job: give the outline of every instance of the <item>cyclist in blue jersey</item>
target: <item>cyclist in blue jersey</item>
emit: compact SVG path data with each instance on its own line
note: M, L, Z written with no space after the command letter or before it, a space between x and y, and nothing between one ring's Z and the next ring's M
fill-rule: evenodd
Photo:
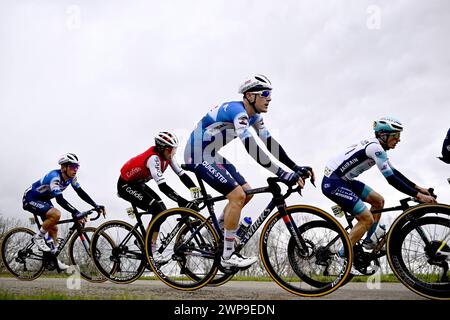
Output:
M33 240L40 250L47 252L52 251L46 244L44 237L47 232L53 240L57 248L57 236L58 230L57 223L60 219L62 213L52 205L51 199L55 198L58 204L72 214L73 218L79 217L80 212L67 201L63 197L62 192L70 185L72 186L81 199L93 206L99 213L105 214L105 210L104 206L97 205L85 191L81 187L77 180L76 175L80 165L78 157L72 153L67 153L60 158L58 163L62 168L51 171L41 179L32 184L32 186L26 190L23 199L23 207L24 209L37 215L42 219L43 223L38 233L34 236ZM58 268L63 271L69 267L58 260Z
M443 143L441 152L443 156L438 158L442 160L442 161L448 164L450 164L450 129L449 129Z
M224 224L224 245L221 263L224 268L234 267L245 268L258 261L256 257L245 257L234 251L234 242L242 208L252 197L246 196L245 191L251 188L244 178L231 163L218 153L222 147L237 137L242 141L248 153L262 166L278 176L287 183L292 185L297 183L302 188L304 184L302 177L314 177L313 170L309 167L301 167L289 158L284 150L271 135L264 124L262 113L266 113L271 101L272 85L268 78L262 75L255 75L246 80L239 88L239 93L243 95L243 100L223 103L209 111L200 121L190 136L185 151L185 162L193 166L193 170L206 182L213 188L227 197L228 202L219 220ZM250 130L250 126L254 128L259 138L265 145L272 155L293 171L288 173L271 161L269 157L258 145Z
M358 221L349 234L353 246L367 231L367 235L363 242L364 247L369 250L374 249L378 237L382 236L384 232L384 227L378 224L381 214L372 214L371 211L383 209L384 205L384 198L367 185L354 179L365 171L376 165L388 182L399 191L416 198L422 203L432 203L437 202L425 188L420 187L408 179L392 166L388 158L386 151L394 149L399 141L403 126L398 120L390 117L384 117L374 122L375 137L360 142L347 148L346 150L326 164L322 186L322 192L330 199L336 203L344 210L355 216ZM367 208L363 202L371 204L371 210Z

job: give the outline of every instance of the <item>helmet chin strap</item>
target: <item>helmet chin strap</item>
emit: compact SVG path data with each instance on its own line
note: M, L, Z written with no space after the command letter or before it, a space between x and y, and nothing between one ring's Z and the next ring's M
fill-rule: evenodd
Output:
M244 94L244 99L246 99L250 105L251 105L255 112L255 113L259 114L260 112L256 109L255 105L256 101L256 96L254 96L254 99L252 103Z
M388 134L379 134L377 137L379 140L384 150L386 150L386 151L390 149L388 146L388 143L387 143L389 136Z

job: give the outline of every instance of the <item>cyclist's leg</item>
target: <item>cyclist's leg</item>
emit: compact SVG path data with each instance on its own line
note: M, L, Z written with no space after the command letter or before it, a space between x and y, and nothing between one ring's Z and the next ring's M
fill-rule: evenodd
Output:
M365 202L371 204L370 212L380 210L384 208L384 198L380 194L376 192L371 188L363 183L359 181L354 180L352 183L352 190ZM381 213L372 213L374 222L370 227L367 233L366 239L370 239L370 238L375 231L377 227L381 217Z
M248 190L252 188L251 187L246 180L239 172L234 165L227 160L227 159L220 155L219 155L222 162L217 164L220 168L221 167L229 173L234 179L244 190ZM253 198L253 195L246 195L244 206Z
M46 218L42 225L42 228L47 231L50 237L53 238L55 245L57 245L57 240L58 228L57 224L59 221L61 217L61 213L58 209L54 208L52 208L46 212Z
M52 213L52 209L55 209L50 201L44 201L32 199L25 196L23 200L23 209L28 211L40 217L43 222L38 232L34 235L33 240L40 250L47 252L51 250L46 244L44 238L45 234L49 231L53 231L51 223L47 222L47 213ZM54 239L55 243L56 245L56 241Z
M118 191L118 195L122 198L130 202L137 207L143 210L150 212L152 215L152 221L156 216L156 215L167 209L165 205L157 193L155 192L144 183L141 182L137 183L130 183L120 178L117 185ZM152 237L152 243L155 243L158 235L158 233L154 233Z
M339 205L344 210L352 214L356 218L358 222L351 230L349 235L352 245L355 245L369 229L373 223L374 219L369 209L365 205L358 195L353 191L351 183L339 178L327 177L325 176L322 182L322 193L330 199Z

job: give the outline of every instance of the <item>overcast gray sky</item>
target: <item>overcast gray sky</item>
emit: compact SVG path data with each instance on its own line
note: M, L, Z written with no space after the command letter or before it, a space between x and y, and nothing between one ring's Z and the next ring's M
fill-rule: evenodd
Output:
M107 205L109 217L127 220L125 210L128 204L116 196L116 182L123 163L152 145L154 135L161 130L173 130L184 141L198 120L214 105L241 98L237 91L240 82L253 73L263 73L271 79L274 89L269 111L264 117L267 127L297 163L314 167L318 179L317 190L308 183L301 198L296 195L289 199L290 204L299 202L317 206L329 211L332 202L323 196L319 188L325 162L350 144L372 136L372 121L386 114L399 118L406 127L399 146L388 154L395 167L420 186L434 186L441 202L450 203L450 188L445 178L450 177L450 166L436 160L450 124L450 47L448 32L450 28L450 2L446 0L350 1L317 1L283 0L233 1L189 0L167 1L68 1L0 0L0 178L0 212L7 216L30 216L20 207L24 189L56 167L58 157L64 152L74 152L81 158L80 183L96 202ZM237 139L223 150L253 187L263 186L270 173L261 168L246 153ZM358 178L386 197L386 205L393 205L403 196L389 185L377 169L373 168ZM255 218L270 198L262 195L255 198L242 212ZM172 172L166 171L169 184L187 198L188 192ZM81 210L89 208L69 188L63 195ZM183 161L183 147L178 152L179 163ZM176 204L163 197L169 207ZM157 188L153 180L148 186Z

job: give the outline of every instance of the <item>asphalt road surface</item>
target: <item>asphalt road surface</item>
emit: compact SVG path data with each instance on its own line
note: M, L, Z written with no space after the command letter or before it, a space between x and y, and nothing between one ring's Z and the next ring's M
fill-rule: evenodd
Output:
M340 288L336 291L326 296L318 298L305 298L294 295L286 291L273 282L230 281L219 287L206 287L194 292L186 292L175 290L156 280L138 280L133 283L120 285L108 282L100 283L90 283L84 280L74 281L69 278L45 278L41 277L33 281L20 281L14 278L0 278L0 292L4 297L19 296L25 296L31 299L43 297L47 299L58 298L58 295L66 297L75 297L79 299L102 299L161 300L309 300L427 300L408 289L399 283L377 283L373 284L361 283L350 283Z

